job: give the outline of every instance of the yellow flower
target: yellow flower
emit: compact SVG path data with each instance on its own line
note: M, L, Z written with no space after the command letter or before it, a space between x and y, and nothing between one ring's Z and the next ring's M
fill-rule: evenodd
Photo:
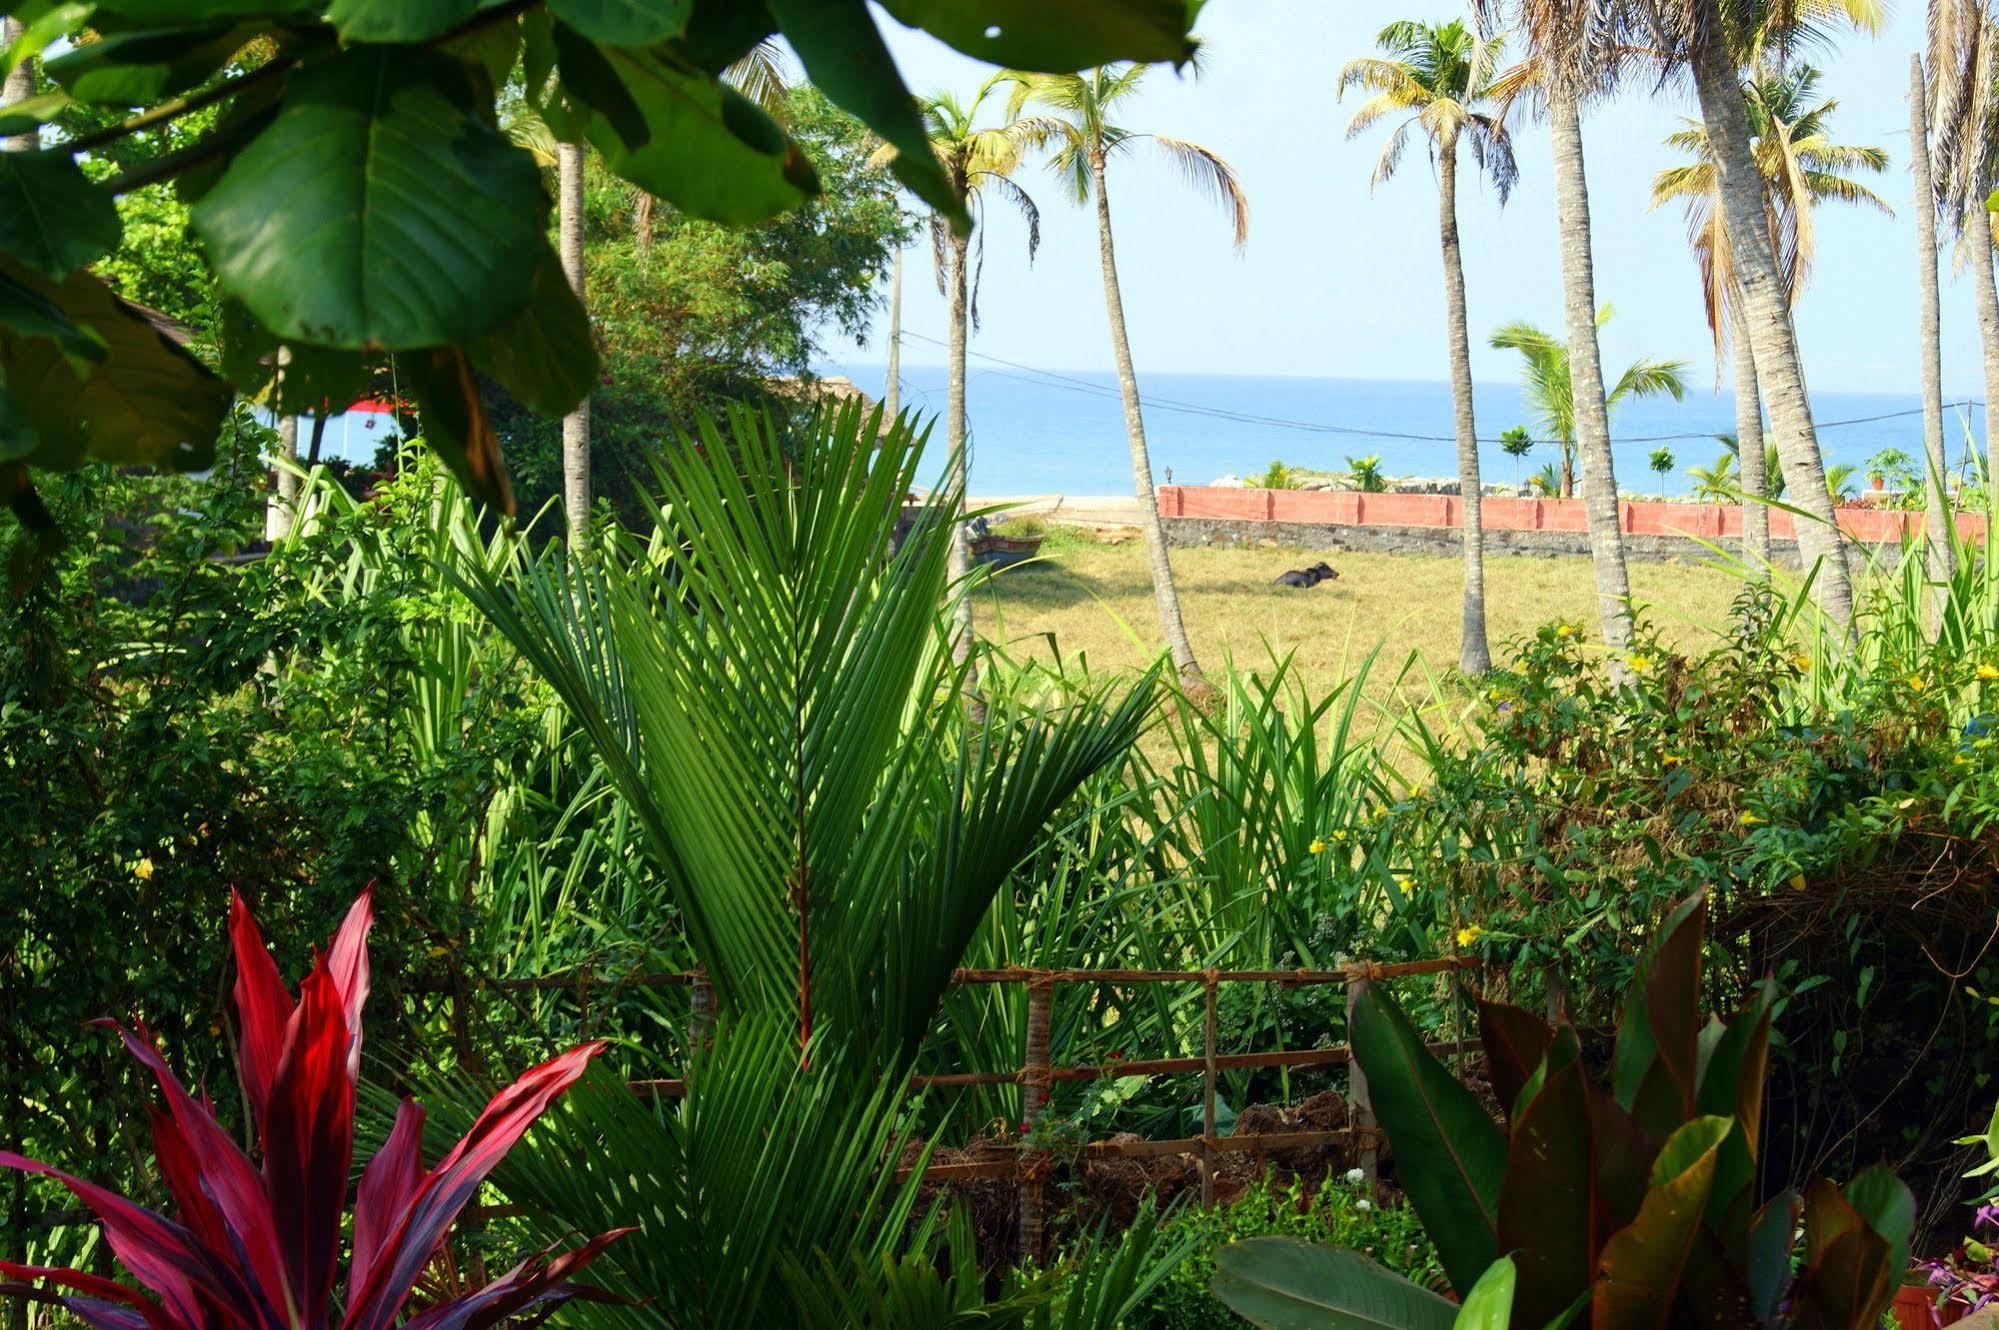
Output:
M1801 873L1794 874L1790 880L1791 887L1795 890L1801 892L1807 890L1807 880L1805 874Z
M1576 626L1568 623L1562 623L1555 628L1555 635L1559 638L1569 638L1575 636L1579 631Z
M1314 837L1308 848L1310 854L1316 855L1324 853L1328 847L1326 842L1322 839Z
M154 877L155 866L149 857L142 857L133 866L133 875L141 881L150 881Z
M1456 942L1461 948L1470 946L1485 932L1480 926L1473 924L1459 929L1456 934Z
M1488 700L1497 702L1506 699L1505 691L1495 688L1487 690L1486 696Z
M1896 806L1898 811L1905 811L1913 807L1916 801L1913 797L1902 799Z
M1663 756L1662 763L1667 766L1679 765L1684 759L1678 754L1669 752Z
M1976 675L1980 680L1989 681L1999 680L1999 665L1984 663L1977 666Z
M1790 657L1790 662L1794 668L1802 672L1809 671L1814 661L1810 655L1800 652Z
M1642 654L1633 654L1627 657L1627 663L1630 669L1636 673L1640 674L1649 673L1654 666L1651 658Z
M1740 824L1744 826L1762 825L1766 820L1754 812L1744 812L1739 819Z
M1920 694L1927 688L1926 681L1921 674L1912 674L1907 677L1906 682L1911 691Z

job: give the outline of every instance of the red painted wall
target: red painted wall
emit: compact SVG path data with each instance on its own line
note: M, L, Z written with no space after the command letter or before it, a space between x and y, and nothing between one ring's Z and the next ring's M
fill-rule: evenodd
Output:
M1349 491L1270 490L1160 485L1156 492L1163 517L1287 522L1296 524L1450 528L1462 526L1462 503L1456 496L1360 493ZM1741 506L1647 501L1620 503L1621 526L1629 534L1678 535L1712 541L1737 540L1742 534ZM1589 528L1582 500L1486 498L1481 509L1486 529L1584 532ZM1866 543L1896 543L1921 532L1921 513L1861 508L1837 509L1840 527L1852 539ZM1790 512L1770 509L1771 536L1780 540L1795 540L1795 522ZM1959 514L1958 529L1968 539L1982 542L1986 535L1984 515Z

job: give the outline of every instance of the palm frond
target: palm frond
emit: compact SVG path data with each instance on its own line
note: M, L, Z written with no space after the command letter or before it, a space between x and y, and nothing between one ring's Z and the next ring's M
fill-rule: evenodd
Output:
M767 37L757 42L723 71L723 79L780 125L790 121L790 75L786 66L784 48L776 39Z
M1179 169L1182 175L1194 188L1219 204L1228 216L1236 249L1241 249L1247 242L1250 218L1248 200L1235 168L1217 153L1202 145L1166 135L1153 135L1153 140Z

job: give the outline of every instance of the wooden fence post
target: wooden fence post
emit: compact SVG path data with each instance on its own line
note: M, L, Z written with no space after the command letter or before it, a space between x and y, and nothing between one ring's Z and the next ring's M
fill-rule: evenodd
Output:
M1370 1187L1377 1181L1379 1152L1375 1134L1377 1123L1371 1105L1365 1074L1357 1057L1349 1057L1349 1125L1354 1128L1359 1141L1358 1165ZM1360 994L1365 991L1367 980L1356 979L1348 982L1346 989L1347 1041L1351 1055L1354 1015Z
M1053 978L1045 971L1034 971L1028 977L1028 1004L1022 1079L1023 1131L1031 1131L1046 1107L1050 1084L1049 1047L1052 1019ZM1020 1178L1018 1228L1019 1253L1022 1258L1038 1260L1042 1254L1044 1174L1048 1164L1045 1152L1027 1153L1024 1148Z
M713 988L704 970L697 969L692 973L690 989L690 1012L687 1035L688 1051L690 1056L707 1047L714 1021L715 1006Z
M1214 1145L1216 1126L1218 1075L1216 1063L1217 1027L1217 971L1210 968L1204 979L1204 1004L1205 1010L1204 1039L1203 1133L1202 1150L1197 1160L1203 1209L1214 1204Z

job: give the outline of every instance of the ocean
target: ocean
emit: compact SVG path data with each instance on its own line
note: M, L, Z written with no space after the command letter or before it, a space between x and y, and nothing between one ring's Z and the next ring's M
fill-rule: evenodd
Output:
M1320 470L1344 470L1350 457L1378 455L1386 475L1444 477L1456 473L1451 394L1446 382L1141 373L1140 387L1156 481L1204 485L1226 475L1254 476L1274 461ZM1014 370L973 363L968 380L972 492L982 496L1127 494L1131 487L1128 447L1116 378L1111 372ZM1733 430L1733 398L1702 384L1677 403L1669 398L1626 401L1612 413L1613 451L1621 490L1657 493L1662 478L1647 467L1654 449L1670 448L1677 464L1663 486L1670 495L1691 490L1688 466L1711 466L1723 449L1713 436ZM1827 463L1863 466L1876 452L1893 447L1921 459L1922 424L1917 394L1814 393L1813 406ZM1480 438L1493 438L1512 425L1532 425L1515 383L1479 383L1475 395ZM947 379L941 366L904 366L903 405L937 416L940 441ZM1519 464L1490 442L1480 450L1487 482L1511 482L1557 458L1553 444L1542 445ZM1946 410L1946 451L1955 468L1966 457L1967 435L1983 451L1982 408ZM879 397L885 373L882 365L824 363L817 372L846 375L871 396Z

